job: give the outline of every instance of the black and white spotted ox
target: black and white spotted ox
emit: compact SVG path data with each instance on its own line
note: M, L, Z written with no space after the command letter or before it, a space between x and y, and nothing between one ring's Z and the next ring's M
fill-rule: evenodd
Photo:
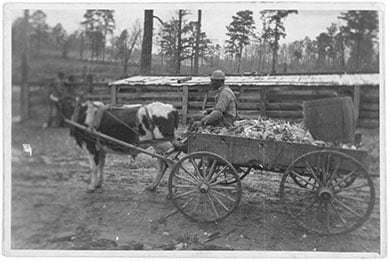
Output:
M130 144L143 148L151 147L151 143L147 144L148 141L157 140L161 140L152 145L157 153L162 154L173 147L169 140L175 139L179 121L179 115L176 109L172 105L159 102L156 102L144 105L126 105L119 107L114 107L106 106L100 102L94 102L89 101L77 105L72 116L72 120L87 127L94 128L102 133ZM91 169L91 178L87 192L93 192L98 188L102 186L103 178L103 170L106 153L112 153L129 154L133 156L137 155L137 151L131 150L112 142L108 142L97 138L86 131L76 127L71 127L71 134L75 139L78 145L84 149L87 153ZM148 189L155 190L168 167L167 163L159 159L159 170L155 179Z

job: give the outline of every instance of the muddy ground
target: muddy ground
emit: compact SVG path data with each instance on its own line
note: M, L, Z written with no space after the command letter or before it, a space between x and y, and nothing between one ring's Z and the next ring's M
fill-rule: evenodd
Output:
M156 193L144 190L152 181L156 172L157 162L148 156L142 154L132 161L128 156L108 155L105 168L105 182L102 190L95 193L85 193L89 179L89 165L84 153L69 136L67 128L56 128L42 129L40 120L32 120L24 124L14 123L12 129L12 189L11 249L82 250L212 250L307 251L360 252L380 252L379 178L375 178L377 199L374 210L367 222L360 228L346 235L330 236L322 236L302 230L292 221L281 206L277 193L281 174L268 172L255 172L243 181L243 196L239 206L232 215L217 224L202 225L192 222L179 213L168 218L162 223L161 217L176 209L167 198L167 175ZM365 131L363 141L371 152L370 173L378 175L378 149L379 143L377 130ZM23 144L31 144L32 156L23 151ZM211 240L218 232L221 237Z

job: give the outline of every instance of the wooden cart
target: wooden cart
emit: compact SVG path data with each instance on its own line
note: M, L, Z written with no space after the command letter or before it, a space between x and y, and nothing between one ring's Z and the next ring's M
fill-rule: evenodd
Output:
M248 175L252 169L258 169L284 173L281 179L279 192L281 201L287 212L295 221L298 225L308 230L327 235L347 233L361 226L368 218L373 208L375 201L375 191L373 183L364 166L367 152L359 150L350 150L335 148L323 148L310 145L209 134L189 133L188 138L187 154L179 159L172 159L111 137L99 132L91 130L75 122L66 119L65 121L72 126L90 133L95 138L105 142L110 142L130 151L135 150L165 161L172 167L168 182L169 195L177 209L192 220L199 222L217 222L230 215L239 204L242 194L241 179Z
M374 206L375 198L375 191L373 183L364 165L368 153L360 150L350 150L338 148L327 148L301 144L208 134L189 133L188 140L188 153L174 164L168 182L169 194L178 210L191 219L198 222L217 222L230 215L239 204L242 193L241 180L254 169L259 169L283 173L280 184L279 194L281 202L289 216L300 226L308 230L327 235L347 233L361 226L368 218Z

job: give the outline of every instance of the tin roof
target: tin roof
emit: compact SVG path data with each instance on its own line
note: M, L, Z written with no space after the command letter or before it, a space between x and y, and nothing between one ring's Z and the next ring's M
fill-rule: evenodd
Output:
M343 86L366 85L379 85L380 79L378 72L373 74L327 74L305 75L283 75L261 76L227 76L225 82L228 85L236 85L241 86L254 85L258 86L277 85L313 86ZM204 85L208 85L210 81L209 77L199 76L190 77L182 76L136 76L109 83L109 85L127 85L131 86L138 85L161 85L176 86L187 85L191 86Z

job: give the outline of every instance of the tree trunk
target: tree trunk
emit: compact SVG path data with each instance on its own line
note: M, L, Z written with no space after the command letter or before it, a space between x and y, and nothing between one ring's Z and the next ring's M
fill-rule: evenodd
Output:
M198 10L198 21L197 25L196 42L195 53L194 70L194 74L197 75L199 74L199 45L201 30L201 17L202 13L201 10Z
M277 53L278 47L277 49L277 44L275 44L273 48L272 61L272 69L271 73L276 73L276 69L277 57Z
M24 10L23 33L24 39L22 44L21 63L21 95L20 106L21 120L24 121L28 119L29 119L30 115L29 114L29 96L28 73L28 68L29 46L29 35L28 31L29 25L29 10Z
M181 64L181 54L182 48L181 37L182 29L181 31L182 22L183 10L180 9L179 12L178 30L177 35L177 41L176 58L176 67L175 72L176 74L180 74Z
M259 53L259 66L258 71L260 74L262 67L261 69L262 65L261 67L262 63L262 49L260 44Z
M360 70L360 40L358 37L357 41L356 52L356 71L359 72Z
M83 60L83 56L84 42L84 36L82 33L80 36L80 60Z
M103 42L102 57L103 63L105 60L105 56L106 42L107 30L106 26L105 26Z
M141 65L140 72L141 70L141 75L150 75L151 71L152 53L153 28L153 10L145 10L144 13L144 32L142 44L141 59Z

